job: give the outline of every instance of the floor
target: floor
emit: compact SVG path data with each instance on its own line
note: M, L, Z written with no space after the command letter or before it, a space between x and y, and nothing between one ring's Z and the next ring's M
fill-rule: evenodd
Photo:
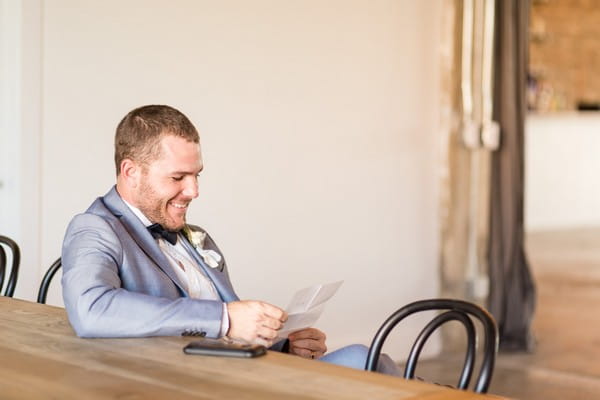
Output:
M533 332L536 338L536 348L532 354L499 354L492 383L489 392L516 399L543 400L600 399L600 228L533 233L528 235L527 242L528 257L536 282L538 293ZM423 377L435 376L437 382L451 383L457 380L456 367L461 365L459 357L447 354L438 359L428 361L416 372Z

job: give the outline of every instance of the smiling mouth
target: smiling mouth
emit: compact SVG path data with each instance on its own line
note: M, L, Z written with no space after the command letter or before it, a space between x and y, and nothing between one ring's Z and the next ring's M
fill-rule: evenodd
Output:
M188 207L189 203L185 204L172 203L168 203L172 206L178 209L186 209Z

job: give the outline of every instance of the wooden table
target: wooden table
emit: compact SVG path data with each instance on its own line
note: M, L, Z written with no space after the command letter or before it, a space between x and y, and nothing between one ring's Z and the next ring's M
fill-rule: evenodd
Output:
M77 337L70 326L64 309L0 296L0 398L5 399L241 399L421 399L427 400L496 398L378 374L351 369L275 352L253 359L243 359L185 355L181 348L192 339L180 337L166 337L123 339L82 339Z

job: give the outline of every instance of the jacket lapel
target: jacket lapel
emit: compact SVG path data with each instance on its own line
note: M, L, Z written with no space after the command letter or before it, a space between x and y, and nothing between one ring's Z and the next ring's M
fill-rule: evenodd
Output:
M186 297L188 295L184 286L177 276L168 260L150 233L140 220L135 216L116 191L116 187L114 187L103 197L103 201L107 208L120 220L124 227L133 239L147 256L153 260L158 266L177 286Z

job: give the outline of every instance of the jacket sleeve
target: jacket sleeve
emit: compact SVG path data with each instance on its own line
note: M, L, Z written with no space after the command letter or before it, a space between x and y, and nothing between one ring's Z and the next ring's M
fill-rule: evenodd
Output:
M152 336L205 335L209 337L218 337L223 316L223 301L199 300L181 296L174 284L165 276L156 282L156 276L145 276L144 269L151 266L140 265L144 258L135 265L125 265L126 260L122 243L112 226L105 220L99 216L91 214L82 214L75 217L68 227L63 245L62 257L63 273L62 282L64 303L70 322L79 337L135 337ZM139 279L149 281L141 288L123 288L121 276L125 267L140 270ZM135 249L142 255L141 249Z
M284 353L289 353L289 341L288 339L284 339L280 341L273 344L269 349L270 350L276 351Z

